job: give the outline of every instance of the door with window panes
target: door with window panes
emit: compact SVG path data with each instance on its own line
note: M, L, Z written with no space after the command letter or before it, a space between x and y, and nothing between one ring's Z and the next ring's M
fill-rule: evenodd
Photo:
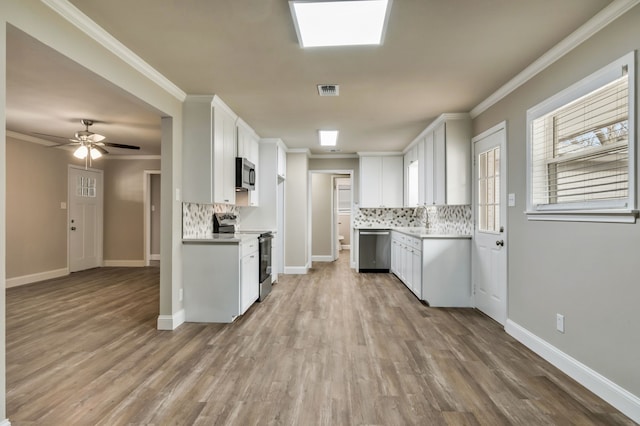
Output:
M505 146L506 141L504 124L492 129L474 139L474 204L474 215L473 274L473 282L476 307L500 323L504 325L507 313L506 236L506 178Z

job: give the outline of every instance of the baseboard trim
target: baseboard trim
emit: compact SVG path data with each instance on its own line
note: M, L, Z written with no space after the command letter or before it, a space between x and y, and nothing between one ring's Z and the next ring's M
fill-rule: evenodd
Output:
M152 254L149 256L149 260L156 261L160 261L161 259L161 255L159 254Z
M351 245L341 245L342 250L349 250L351 249Z
M61 277L69 275L69 268L62 268L55 270L47 271L16 277L6 279L6 288L14 287L28 284L32 283ZM0 426L2 426L1 422Z
M182 309L172 315L159 315L157 321L157 330L174 330L183 323L185 322L185 313L184 309Z
M640 423L640 398L580 362L511 320L508 319L505 326L505 331L510 335L562 371L623 413L634 421Z
M11 426L11 424L9 420L10 419L4 419L4 420L0 422L0 426Z
M312 261L315 262L330 262L334 261L334 260L333 256L327 255L315 255L317 256L312 256Z
M291 275L304 275L308 273L308 267L304 266L296 267L289 267L285 266L284 270L284 274Z
M145 260L104 260L103 266L108 267L142 267L146 266Z

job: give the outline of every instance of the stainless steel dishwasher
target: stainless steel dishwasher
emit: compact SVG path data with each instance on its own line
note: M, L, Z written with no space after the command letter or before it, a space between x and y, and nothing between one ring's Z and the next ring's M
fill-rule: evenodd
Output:
M389 272L390 268L390 230L372 229L370 230L360 230L358 243L359 257L358 272Z

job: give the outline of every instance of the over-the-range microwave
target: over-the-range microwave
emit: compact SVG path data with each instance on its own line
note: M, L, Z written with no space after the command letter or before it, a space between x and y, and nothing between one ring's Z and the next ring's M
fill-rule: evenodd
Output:
M255 165L244 157L236 157L236 191L246 191L255 189L255 179L256 175L255 170Z

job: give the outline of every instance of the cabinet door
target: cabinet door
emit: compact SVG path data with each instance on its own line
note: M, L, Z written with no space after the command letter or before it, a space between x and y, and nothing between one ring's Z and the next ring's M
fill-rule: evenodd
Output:
M412 254L412 291L420 300L421 296L421 291L422 283L421 285L422 277L422 260L421 251L414 248Z
M252 254L247 255L242 258L241 277L241 289L240 293L241 297L241 315L259 298L259 261L257 252L250 253Z
M444 123L435 129L434 134L434 182L435 186L434 193L434 204L439 205L443 205L447 203L446 196L446 124Z
M360 157L360 207L369 208L376 208L382 206L381 188L382 166L382 157Z
M404 205L403 200L403 156L390 156L388 157L381 157L382 163L382 171L381 175L382 179L381 184L382 189L381 200L381 205L384 207L401 207Z
M224 202L232 204L235 203L235 169L236 147L236 130L235 119L228 115L224 115L223 145L223 170L224 174L223 181L223 196Z
M425 140L423 139L418 143L417 150L418 156L417 156L419 164L418 167L418 205L423 207L426 203L426 183L425 150Z
M434 137L433 132L429 132L425 137L424 142L424 156L425 160L424 171L424 186L425 184L424 196L426 205L431 205L435 204L435 185L434 181L435 175L434 166L435 168L434 147Z
M284 149L280 146L278 144L277 149L277 173L280 177L285 178L286 178L286 153Z

